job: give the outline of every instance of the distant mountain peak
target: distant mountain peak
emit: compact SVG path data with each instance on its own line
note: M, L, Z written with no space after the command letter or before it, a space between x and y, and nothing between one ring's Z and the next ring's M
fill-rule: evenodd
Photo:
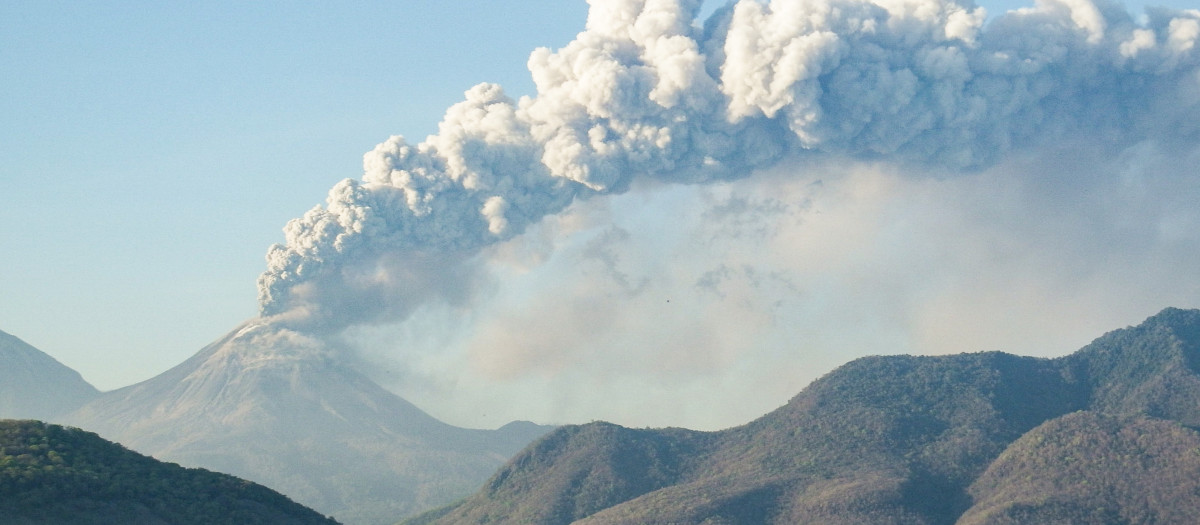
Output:
M98 391L81 377L79 373L13 335L0 331L0 418L30 419L51 419L75 409L99 395Z

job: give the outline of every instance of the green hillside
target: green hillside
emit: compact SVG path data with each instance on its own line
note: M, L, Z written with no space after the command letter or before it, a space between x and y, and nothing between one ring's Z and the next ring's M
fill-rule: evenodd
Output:
M1199 478L1161 472L1175 460L1185 467L1196 461L1195 433L1185 427L1200 424L1200 312L1168 309L1137 327L1110 332L1074 354L1057 360L1022 357L997 352L930 357L896 356L860 358L819 379L784 406L744 426L712 433L677 430L634 430L601 423L560 428L526 449L499 471L482 490L454 507L418 519L430 523L614 524L695 523L716 524L867 523L924 524L1050 522L1083 523L1140 523L1192 515L1198 506L1191 499L1150 496L1155 484L1135 485L1114 496L1114 480L1162 478L1177 481L1178 491L1200 490ZM1059 464L1069 453L1087 459L1068 468ZM1107 499L1114 502L1102 513L1093 503ZM1054 496L1053 505L1038 507L1039 498Z
M83 430L29 420L0 420L0 520L7 524L172 524L331 524L335 522L265 487L227 475L200 469L188 469L138 454Z

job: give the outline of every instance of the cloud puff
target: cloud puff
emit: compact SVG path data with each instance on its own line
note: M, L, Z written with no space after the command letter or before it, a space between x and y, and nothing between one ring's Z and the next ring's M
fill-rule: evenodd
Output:
M539 93L514 101L496 85L478 85L447 112L437 134L416 145L394 136L365 155L363 179L339 182L325 203L287 225L285 242L270 249L267 270L259 279L261 311L268 316L289 312L314 324L341 327L407 313L414 306L360 304L352 316L320 302L356 279L347 271L379 272L378 258L400 259L389 267L403 274L371 282L369 288L392 286L419 291L383 294L387 299L419 305L431 296L456 295L451 277L424 270L516 236L583 196L623 192L638 178L683 182L726 181L784 160L820 154L879 159L947 169L976 169L994 164L1006 152L1058 140L1098 140L1119 146L1146 139L1194 141L1197 130L1199 11L1152 11L1144 27L1119 8L1086 0L1048 1L1000 16L985 27L983 9L949 1L739 1L716 12L703 28L694 25L699 1L594 1L586 30L561 50L536 49L528 62Z

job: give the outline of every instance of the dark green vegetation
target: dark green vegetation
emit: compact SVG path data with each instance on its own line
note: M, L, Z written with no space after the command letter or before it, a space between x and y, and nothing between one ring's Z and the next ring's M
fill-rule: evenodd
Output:
M14 336L0 331L0 418L27 419L50 419L77 408L99 395L98 391L84 380L78 373Z
M35 421L0 420L0 523L16 524L331 524L335 522L265 487L227 475L200 469L188 469L138 454L83 430Z
M784 406L744 426L718 432L630 429L603 423L560 428L531 445L499 471L478 493L453 507L416 518L411 523L633 524L676 523L730 524L797 523L847 524L1142 523L1200 523L1200 416L1200 311L1167 309L1138 326L1109 333L1072 355L1056 359L1025 358L998 352L932 357L893 356L858 359L819 379Z

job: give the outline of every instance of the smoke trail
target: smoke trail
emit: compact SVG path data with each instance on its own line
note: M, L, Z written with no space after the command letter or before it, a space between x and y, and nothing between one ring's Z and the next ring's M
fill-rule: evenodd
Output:
M1142 141L1195 143L1200 121L1200 11L1151 10L1141 25L1117 5L1079 0L1049 0L999 17L984 26L985 11L968 3L931 0L811 0L739 1L719 10L701 27L694 26L699 0L593 0L586 30L561 50L537 49L528 60L538 95L513 101L497 85L479 84L447 112L437 134L416 145L394 136L365 155L363 179L341 181L331 190L326 203L287 224L285 242L268 250L268 268L258 280L261 314L294 318L320 330L402 317L429 300L466 301L477 277L469 259L484 247L517 236L544 217L560 212L578 198L624 192L636 177L686 183L730 180L786 159L821 155L885 160L936 169L971 170L989 166L1007 152L1051 141L1099 141L1120 148Z

